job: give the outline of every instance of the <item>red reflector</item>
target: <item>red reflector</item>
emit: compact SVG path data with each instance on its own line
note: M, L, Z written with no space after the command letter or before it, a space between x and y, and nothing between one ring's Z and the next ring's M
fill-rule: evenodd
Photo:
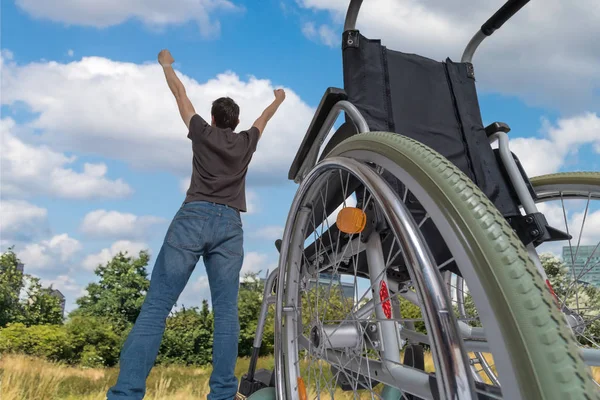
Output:
M546 284L550 291L550 292L553 296L558 307L559 306L560 308L560 303L558 298L554 291L552 286L549 280L547 278L546 280Z
M379 293L380 295L380 299L384 313L387 319L391 319L392 315L391 307L391 303L389 299L389 292L386 283L382 280L380 285L380 289Z

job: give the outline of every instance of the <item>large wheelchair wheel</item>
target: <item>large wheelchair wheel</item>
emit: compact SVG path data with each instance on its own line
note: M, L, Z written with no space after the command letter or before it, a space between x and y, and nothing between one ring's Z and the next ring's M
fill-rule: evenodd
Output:
M277 394L280 399L332 398L437 399L595 399L600 398L573 335L525 249L504 218L471 181L442 156L425 146L401 135L377 132L357 135L339 144L302 182L288 215L281 250L275 345ZM458 267L480 316L479 327L456 321L449 296L439 271ZM469 367L469 354L491 352L500 385L475 379ZM433 365L410 361L421 344L431 349Z
M545 265L545 272L556 299L583 352L586 363L598 369L595 375L596 384L600 384L600 211L600 172L570 172L539 176L530 179L535 195L535 201L539 211L547 218L549 225L573 236L570 240L545 242L536 248L536 253ZM469 305L471 301L464 280L458 275L446 274L446 283L456 306L457 317L472 324L478 319ZM498 378L489 361L489 355L475 352L470 361L477 378L498 383Z
M550 225L572 236L570 240L545 243L537 248L537 252L544 257L561 256L563 264L559 268L547 272L557 299L564 314L583 351L588 364L596 366L598 370L596 380L600 385L600 172L572 172L544 175L530 179L537 197L536 204L538 208L546 217Z

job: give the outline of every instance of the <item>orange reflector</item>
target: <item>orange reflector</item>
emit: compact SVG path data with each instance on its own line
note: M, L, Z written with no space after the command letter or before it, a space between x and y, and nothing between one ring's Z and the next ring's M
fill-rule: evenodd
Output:
M297 379L298 385L299 400L307 400L307 394L305 385L303 379L300 377L298 377Z
M354 234L359 233L363 231L366 225L366 215L364 211L358 208L352 207L345 207L338 213L336 223L337 227L343 232L349 234Z

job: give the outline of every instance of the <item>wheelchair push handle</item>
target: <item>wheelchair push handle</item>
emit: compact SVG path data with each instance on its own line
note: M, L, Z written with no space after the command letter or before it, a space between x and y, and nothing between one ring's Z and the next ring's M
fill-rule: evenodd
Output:
M362 4L363 0L350 0L346 15L344 26L344 32L351 30L355 30L357 18Z
M529 0L508 0L499 10L482 25L480 29L473 37L467 45L462 55L461 62L467 63L471 63L475 52L478 47L483 41L485 38L490 36L497 30L507 21L529 2Z
M484 35L489 36L491 35L520 10L524 6L530 1L528 0L508 0L500 9L481 26L481 31Z

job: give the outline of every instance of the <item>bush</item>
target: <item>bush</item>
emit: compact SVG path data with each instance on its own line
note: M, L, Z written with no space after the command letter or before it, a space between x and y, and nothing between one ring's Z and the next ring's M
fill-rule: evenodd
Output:
M122 341L122 337L118 330L106 319L92 316L78 316L72 318L66 325L66 330L73 350L72 363L80 363L89 367L106 366L110 367L116 365L118 361Z
M179 310L167 319L165 331L156 363L163 364L205 365L210 363L212 358L212 349L213 319L208 307L208 303L204 300L202 309L194 308Z
M20 353L35 356L42 357L52 361L68 361L72 356L73 350L64 326L58 325L39 325L28 327L21 323L9 324L6 328L0 329L0 353Z

